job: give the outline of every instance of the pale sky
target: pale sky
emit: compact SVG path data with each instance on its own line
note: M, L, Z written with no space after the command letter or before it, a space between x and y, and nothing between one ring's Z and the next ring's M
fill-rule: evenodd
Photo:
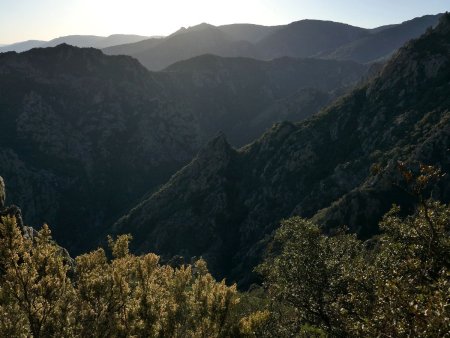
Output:
M392 23L398 23L422 15L450 11L450 0L225 0L63 0L0 0L0 44L4 44L33 39L40 40L48 40L61 36L77 34L84 34L105 36L117 33L147 35L168 35L183 26L186 27L205 22L215 25L234 23L251 23L269 25L285 24L302 19L319 19L336 21L369 28Z

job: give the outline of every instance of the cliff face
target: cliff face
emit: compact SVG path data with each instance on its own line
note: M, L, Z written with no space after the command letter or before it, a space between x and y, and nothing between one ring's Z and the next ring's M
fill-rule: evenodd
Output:
M211 142L190 164L173 176L169 182L116 223L114 230L118 232L131 232L136 240L137 250L153 250L167 256L178 254L189 256L204 256L216 274L247 285L254 278L248 273L260 258L268 237L281 219L294 215L313 217L328 229L344 223L363 236L369 236L377 231L375 224L395 201L409 207L411 202L404 193L393 184L397 179L395 165L399 159L408 163L422 162L440 167L445 173L450 171L450 49L449 16L445 15L437 28L403 47L384 68L379 76L306 121L298 123L282 123L276 125L255 142L238 150L232 149L221 136ZM448 174L435 188L434 197L448 201L450 197ZM380 170L371 170L375 164Z

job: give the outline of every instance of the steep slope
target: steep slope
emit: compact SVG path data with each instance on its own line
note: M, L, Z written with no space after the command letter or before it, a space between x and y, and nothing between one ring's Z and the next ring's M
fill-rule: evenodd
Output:
M408 21L380 30L374 30L375 33L371 35L344 45L327 55L327 59L352 60L360 62L369 62L388 57L404 44L411 39L416 38L423 34L427 28L435 26L438 22L441 14L436 15L428 15Z
M97 233L114 221L144 195L168 179L170 175L191 159L205 142L220 129L230 134L235 145L251 140L250 132L259 134L265 125L278 120L279 116L273 110L267 115L264 109L281 102L287 114L304 117L313 113L325 104L332 91L356 81L364 74L366 67L350 62L302 60L281 60L266 62L247 59L226 59L209 56L181 63L164 72L151 73L135 60L125 56L106 56L96 49L82 49L66 45L53 48L36 49L20 54L12 53L0 54L0 172L8 182L13 203L26 206L24 211L25 219L30 225L39 226L45 221L52 224L57 238L66 248L79 251L96 244ZM301 91L303 106L292 107L288 102L297 91ZM316 80L324 75L322 82Z
M345 224L363 236L369 236L377 231L375 224L393 202L402 202L407 206L410 201L402 190L396 187L395 164L398 159L412 164L418 161L438 166L445 172L450 172L450 15L445 15L437 28L403 47L384 68L380 76L341 99L320 113L302 123L279 123L253 143L239 150L233 150L222 134L210 142L190 164L173 176L167 184L129 212L115 224L114 231L134 234L137 251L153 250L168 257L175 255L204 256L216 275L239 281L241 286L248 286L254 277L249 273L261 257L266 241L281 219L294 215L314 217L327 227ZM450 200L450 180L447 174L433 195L446 201ZM375 164L382 169L377 172L369 170Z
M369 35L369 32L365 29L335 22L314 20L301 20L303 21L294 22L279 29L260 41L256 44L261 56L266 59L270 59L283 56L300 57L310 57L322 52L333 50L342 45Z

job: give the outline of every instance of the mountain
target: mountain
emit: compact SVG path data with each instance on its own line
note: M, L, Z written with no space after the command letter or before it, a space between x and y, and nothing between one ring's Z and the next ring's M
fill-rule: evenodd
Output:
M38 47L44 48L49 47L54 47L61 44L69 44L78 47L91 47L100 49L116 45L138 42L149 38L145 36L116 34L117 35L111 35L107 37L84 35L72 35L60 37L49 41L45 41L33 40L22 42L0 47L0 52L7 52L11 51L20 52L26 51Z
M365 29L335 22L315 20L303 20L286 25L276 26L267 26L248 24L235 24L215 26L204 23L179 30L167 37L151 37L117 34L106 37L85 35L73 35L57 38L50 41L28 41L6 46L0 46L0 52L14 51L20 52L39 47L53 47L63 43L79 47L91 47L101 49L108 55L127 55L135 57L150 70L161 70L173 63L204 54L213 54L226 57L249 57L266 60L287 56L294 57L316 57L363 62L369 62L388 57L408 40L420 36L427 28L436 24L440 15L429 15L399 24L389 25L371 29Z
M374 61L381 58L386 58L407 41L424 33L427 27L435 25L440 15L418 18L401 24L384 26L373 29L366 29L336 22L316 20L303 20L280 26L266 26L247 24L235 24L219 26L218 27L205 23L186 28L182 28L165 38L159 39L149 39L136 43L119 45L104 49L105 53L111 55L127 55L135 57L150 70L161 70L173 63L205 54L211 54L227 57L248 57L264 60L270 60L286 56L299 58L312 57L352 60L363 62Z
M187 29L181 30L164 39L154 46L153 41L149 41L150 48L146 50L133 53L132 56L136 58L145 66L151 70L161 70L178 61L187 59L204 54L214 54L220 56L234 57L232 56L255 57L257 54L252 44L245 41L235 41L217 28L213 26L205 24L198 25Z
M147 194L155 189L195 156L200 147L219 130L224 130L236 145L246 143L275 121L288 117L302 118L316 112L330 100L336 90L354 84L365 74L367 67L353 62L339 62L331 60L300 60L287 58L268 62L239 58L222 58L215 56L203 56L173 65L164 72L150 72L135 59L125 56L107 56L97 49L60 45L53 48L40 48L19 54L12 52L0 55L0 173L7 180L12 202L27 207L23 210L25 219L30 225L38 226L45 222L52 224L56 238L71 251L79 252L97 244L98 234ZM301 100L294 98L290 98L301 92Z
M61 44L65 43L73 46L80 47L93 47L97 45L102 43L101 42L104 38L99 36L89 35L71 35L69 36L65 36L53 39L45 43L41 47L45 48L48 47L55 47Z
M28 206L23 210L26 221L33 225L40 225L44 221L54 224L57 238L62 238L69 248L83 250L88 242L92 242L92 232L115 217L115 211L136 200L150 188L158 184L172 172L189 160L200 142L194 130L195 117L177 107L177 102L167 97L170 92L156 75L150 73L136 61L128 57L106 57L96 49L81 49L65 45L53 48L35 49L22 54L8 53L0 55L0 93L0 105L2 113L0 119L0 172L9 182L10 195L15 204Z
M450 171L450 18L448 14L441 18L439 26L401 48L375 78L307 120L297 123L284 122L275 125L255 142L237 150L230 146L223 134L219 135L200 151L192 162L177 173L161 188L132 209L115 224L113 231L117 233L131 233L135 238L135 251L155 251L166 256L181 255L186 257L203 256L216 276L239 282L242 287L248 286L255 278L249 271L259 262L272 232L282 219L295 215L315 219L328 231L346 223L351 230L366 238L377 232L376 224L393 203L400 203L408 210L412 198L395 183L400 179L396 167L397 160L412 166L419 162L440 167L446 174ZM450 181L448 173L433 190L433 196L444 201L450 201Z
M155 46L164 40L161 38L150 38L138 42L125 44L120 44L105 48L102 50L105 54L110 55L133 55L137 53L143 52Z
M281 28L283 26L266 26L251 24L231 24L227 25L224 25L216 27L234 40L238 41L242 40L250 42L254 44Z
M375 34L387 29L397 26L399 24L388 24L390 25L386 25L373 28L369 30L371 32L369 33Z
M342 45L369 35L368 31L365 29L344 24L329 21L311 20L302 20L290 24L277 30L257 43L256 45L261 54L264 59L271 59L283 56L302 57L310 57L323 52L333 50Z
M98 36L80 35L72 35L60 37L49 41L40 47L54 47L63 43L78 47L91 47L99 49L105 48L121 44L133 43L147 39L149 38L145 36L135 35L114 34L107 37Z
M112 55L125 54L136 58L150 70L161 70L173 63L204 54L212 54L227 57L247 57L268 60L285 56L298 57L310 57L321 52L332 50L343 44L370 34L367 30L338 23L314 20L304 20L284 26L262 26L246 24L235 24L216 27L205 23L187 28L182 28L164 39L157 41L153 39L145 40L138 44L116 46L112 48L105 49L105 53Z
M171 37L187 33L199 32L208 29L216 29L217 27L213 25L203 22L203 23L196 25L187 27L181 27L181 28L170 35L168 36Z
M373 34L351 42L340 47L330 53L326 54L328 59L351 60L361 62L371 62L380 59L389 57L406 42L423 34L427 28L436 26L442 14L436 15L429 15L404 22L401 24L383 27L371 31Z
M46 41L34 40L27 40L29 41L20 42L8 45L2 46L0 48L0 53L9 52L9 51L22 52L33 48L40 47Z

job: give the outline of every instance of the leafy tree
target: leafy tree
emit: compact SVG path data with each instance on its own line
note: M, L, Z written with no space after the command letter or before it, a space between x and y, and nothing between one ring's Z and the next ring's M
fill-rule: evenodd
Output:
M317 225L297 217L284 221L275 236L274 249L275 253L257 268L265 276L267 289L273 301L270 319L273 325L263 324L269 328L267 335L288 336L294 335L309 336L322 332L332 336L399 336L436 337L445 336L450 330L450 207L435 201L422 201L414 215L402 219L399 207L395 207L381 220L380 227L383 232L378 238L363 242L343 231L331 236L324 235Z
M0 324L1 336L18 337L223 337L228 335L232 327L231 314L238 301L236 287L228 287L223 280L219 283L208 273L205 261L199 260L195 265L176 268L159 264L159 257L153 254L138 256L130 254L128 247L131 237L127 235L119 236L116 240L108 239L113 258L109 260L105 251L100 249L77 257L73 265L61 249L52 239L49 228L45 225L37 235L32 237L18 227L14 217L3 217L0 223L0 312L2 319Z
M34 239L23 236L13 217L3 217L0 226L0 265L3 271L1 276L0 311L4 314L3 318L8 318L3 323L2 329L14 336L31 335L35 337L62 336L70 334L70 323L72 308L73 287L68 276L69 266L64 260L64 256L60 253L61 249L52 242L49 228L45 225Z
M339 314L340 310L336 305L339 298L348 292L348 274L352 261L362 253L363 247L362 243L356 239L355 235L349 235L341 231L334 237L324 236L318 226L298 217L283 221L275 236L275 246L279 246L279 254L270 258L257 269L265 275L269 291L274 300L282 304L281 309L292 314L278 316L286 321L281 323L280 331L301 332L305 323L325 331L335 334L340 334Z

